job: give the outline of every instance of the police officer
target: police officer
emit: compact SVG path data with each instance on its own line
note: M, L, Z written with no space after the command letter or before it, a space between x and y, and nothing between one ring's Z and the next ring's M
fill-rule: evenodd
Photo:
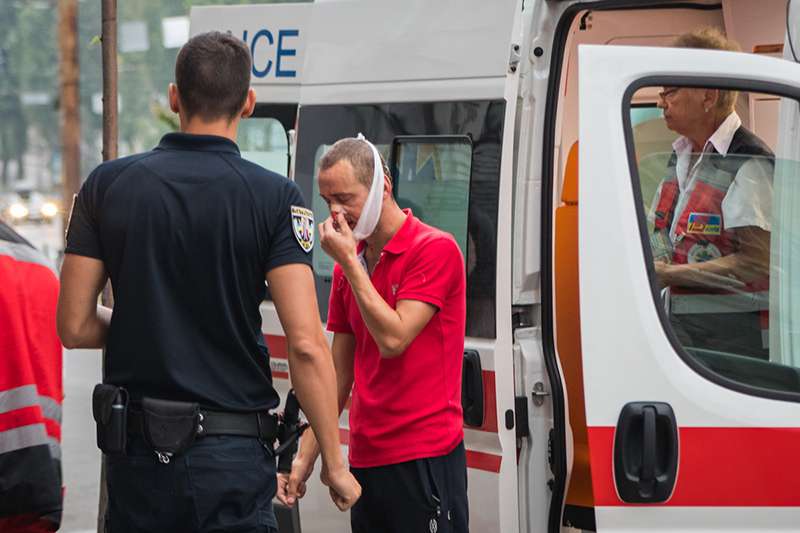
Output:
M235 142L239 120L252 114L256 94L249 87L251 57L243 42L227 34L213 32L192 37L179 53L169 94L170 108L180 116L181 132L166 134L154 150L102 164L90 174L77 196L68 230L58 311L58 332L67 348L107 348L103 391L93 399L99 439L108 451L108 524L110 531L276 531L271 501L276 491L275 461L271 451L276 421L267 413L280 402L272 384L268 353L262 336L259 306L265 295L265 277L287 338L293 384L322 448L325 478L335 504L344 511L357 501L361 488L343 464L338 434L335 371L317 313L315 292L309 253L313 244L313 219L295 183L243 159ZM96 305L97 296L109 278L115 295L114 312ZM114 432L115 409L127 407L127 438L120 442Z

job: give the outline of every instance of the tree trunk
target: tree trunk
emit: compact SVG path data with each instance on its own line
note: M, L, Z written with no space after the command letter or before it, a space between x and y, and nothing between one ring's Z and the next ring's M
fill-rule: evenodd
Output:
M77 193L80 186L80 120L79 97L79 74L77 36L77 21L78 9L77 0L59 0L58 4L59 16L60 88L62 154L63 167L62 172L62 204L65 208L63 219L65 225L68 217L67 207L72 205L72 198Z

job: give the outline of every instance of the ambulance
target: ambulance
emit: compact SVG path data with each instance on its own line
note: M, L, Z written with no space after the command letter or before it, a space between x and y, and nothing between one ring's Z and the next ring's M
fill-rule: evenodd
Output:
M191 8L191 33L228 30L246 43L253 55L252 82L258 97L255 115L242 123L239 142L244 156L294 179L320 221L328 215L315 183L319 158L334 141L361 133L376 144L391 167L398 202L423 220L453 233L464 254L468 286L462 395L472 533L552 533L560 531L800 531L800 117L799 8L784 0L583 0L330 0L325 2ZM677 304L655 274L651 205L679 135L668 127L659 104L669 86L737 90L736 111L743 124L775 152L762 214L770 221L768 288L759 292L721 291L714 305ZM729 350L709 349L691 343L673 326L680 313L693 313L712 329L732 309L761 314L765 357L742 352L731 329ZM306 496L291 510L276 505L283 532L349 532L349 516L336 511L316 474ZM274 306L267 299L261 310L275 384L283 394L290 388L286 346ZM741 52L669 48L675 36L706 26L718 28L741 46ZM312 255L321 316L325 320L333 262L316 245ZM347 409L339 421L344 453L349 439ZM705 218L706 234L722 231L712 218Z

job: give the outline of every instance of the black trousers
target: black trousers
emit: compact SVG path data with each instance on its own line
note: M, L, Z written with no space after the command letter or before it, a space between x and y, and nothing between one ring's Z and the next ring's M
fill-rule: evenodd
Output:
M420 459L392 465L368 468L350 468L353 474L362 486L362 496L351 511L351 528L353 533L467 533L469 529L469 519L467 493L467 478L465 448L462 441L452 452L444 456Z
M230 532L253 533L277 533L277 524L273 513L272 500L276 492L276 464L271 452L264 449L255 437L209 436L198 440L184 453L172 458L168 464L160 464L155 454L138 437L129 440L127 457L107 456L108 506L106 516L106 533L193 533Z

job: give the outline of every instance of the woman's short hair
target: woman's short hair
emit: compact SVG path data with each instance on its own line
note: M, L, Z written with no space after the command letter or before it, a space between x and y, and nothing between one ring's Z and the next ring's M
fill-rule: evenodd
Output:
M741 51L739 45L734 41L730 40L718 29L714 27L702 27L678 36L673 42L671 46L681 48L688 48L705 49L729 51ZM716 106L717 111L727 113L734 111L735 106L738 95L738 91L732 90L725 90L719 89L719 97Z

